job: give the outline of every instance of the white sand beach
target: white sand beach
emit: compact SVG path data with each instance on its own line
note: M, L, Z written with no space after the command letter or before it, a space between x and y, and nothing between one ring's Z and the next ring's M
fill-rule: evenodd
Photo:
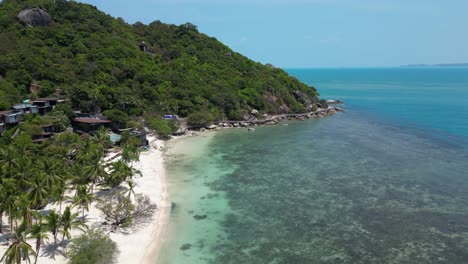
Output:
M104 219L96 207L96 203L91 204L89 212L86 212L86 224L90 227L94 227L106 231L117 245L119 250L119 254L117 258L117 263L122 264L147 263L154 264L163 241L164 226L168 223L170 208L170 203L165 182L165 173L163 151L165 145L164 141L158 140L153 136L147 136L152 148L149 151L140 153L140 161L134 164L135 168L141 171L142 177L137 176L132 179L136 182L135 193L148 195L153 202L157 204L158 208L152 219L146 223L141 223L128 229L120 229L114 232L109 232L108 226L102 225ZM37 263L58 263L56 264L68 263L64 252L67 241L60 243L60 238L58 247L53 246L53 240L50 235L49 239L41 249ZM4 229L4 233L0 235L0 258L4 254L8 247L7 238L9 235L9 229L7 225L7 219L3 218ZM75 230L72 233L72 238L78 236L83 232ZM43 210L49 210L53 208L59 209L57 205L49 205ZM35 241L31 239L27 241L35 248ZM95 195L99 196L99 189L95 189ZM68 204L64 203L62 209ZM77 207L73 210L77 212Z

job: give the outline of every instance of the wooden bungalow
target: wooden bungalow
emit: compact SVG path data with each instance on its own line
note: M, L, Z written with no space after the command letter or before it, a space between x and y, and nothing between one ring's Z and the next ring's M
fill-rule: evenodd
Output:
M85 118L77 117L79 118L74 118L72 121L73 130L77 133L92 133L96 131L102 126L106 127L110 127L111 122L113 121L109 120L94 118Z

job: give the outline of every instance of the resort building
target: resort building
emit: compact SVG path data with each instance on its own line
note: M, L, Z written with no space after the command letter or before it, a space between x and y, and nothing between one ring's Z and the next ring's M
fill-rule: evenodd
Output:
M33 101L33 104L38 107L39 114L44 115L49 112L51 112L58 103L59 101L61 101L56 98L40 98Z
M74 132L82 134L85 133L92 133L96 131L102 126L106 127L110 127L111 122L113 121L103 119L88 117L77 117L72 120L72 124Z
M23 114L29 113L31 114L35 114L39 113L38 108L37 106L29 103L18 103L20 104L13 105L12 108L13 109L17 111L17 112L21 112Z
M44 141L48 140L57 132L58 132L56 128L53 124L49 124L45 125L42 125L41 128L42 130L40 135L34 135L32 138L32 142L35 143L40 143Z
M4 125L8 128L9 128L17 124L22 121L23 117L23 114L24 113L13 110L8 110L4 111L0 111L0 123L6 124Z

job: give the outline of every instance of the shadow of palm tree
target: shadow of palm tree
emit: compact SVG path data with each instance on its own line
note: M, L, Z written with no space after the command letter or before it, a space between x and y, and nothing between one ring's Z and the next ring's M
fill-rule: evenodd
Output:
M61 256L66 257L66 253L64 249L69 242L70 241L62 241L62 242L56 245L55 245L52 243L47 244L43 249L42 252L41 257L47 257L55 260L56 256Z

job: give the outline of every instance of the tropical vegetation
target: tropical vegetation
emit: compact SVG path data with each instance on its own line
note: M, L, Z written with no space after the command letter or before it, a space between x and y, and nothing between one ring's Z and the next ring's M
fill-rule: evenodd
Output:
M15 137L0 137L0 220L0 233L5 233L9 241L9 248L2 257L3 263L17 263L34 257L35 262L46 240L57 246L62 246L62 242L72 239L71 230L86 231L86 213L93 202L97 202L94 194L98 186L100 191L110 189L112 193L117 193L129 201L131 215L124 222L129 225L133 220L151 216L156 209L155 205L150 201L134 191L135 184L131 179L140 173L131 165L138 160L139 150L131 136L122 143L121 160L103 162L104 150L109 146L109 134L104 130L99 130L93 135L79 135L69 132L62 132L50 140L39 144L33 144L31 134L19 127ZM33 246L28 239L35 242ZM9 223L4 223L4 218ZM119 186L129 186L124 188Z
M170 113L185 117L193 113L209 114L209 120L238 119L255 109L263 113L290 113L305 112L320 103L316 89L305 85L279 68L255 62L234 51L214 38L199 32L196 26L190 23L179 25L166 24L157 20L146 25L139 22L130 25L120 18L116 19L103 13L92 6L74 1L58 0L3 0L0 7L0 77L0 110L6 109L21 99L42 97L52 95L70 99L73 109L89 113L105 112L117 120L116 127L124 128L129 117L138 117L147 114L159 114ZM32 27L21 24L17 17L21 10L34 7L41 8L51 15L53 23L44 27Z
M115 258L118 252L116 243L111 240L108 235L106 235L100 231L93 229L89 230L89 231L73 240L72 244L70 246L69 254L70 264L108 264L115 263Z

